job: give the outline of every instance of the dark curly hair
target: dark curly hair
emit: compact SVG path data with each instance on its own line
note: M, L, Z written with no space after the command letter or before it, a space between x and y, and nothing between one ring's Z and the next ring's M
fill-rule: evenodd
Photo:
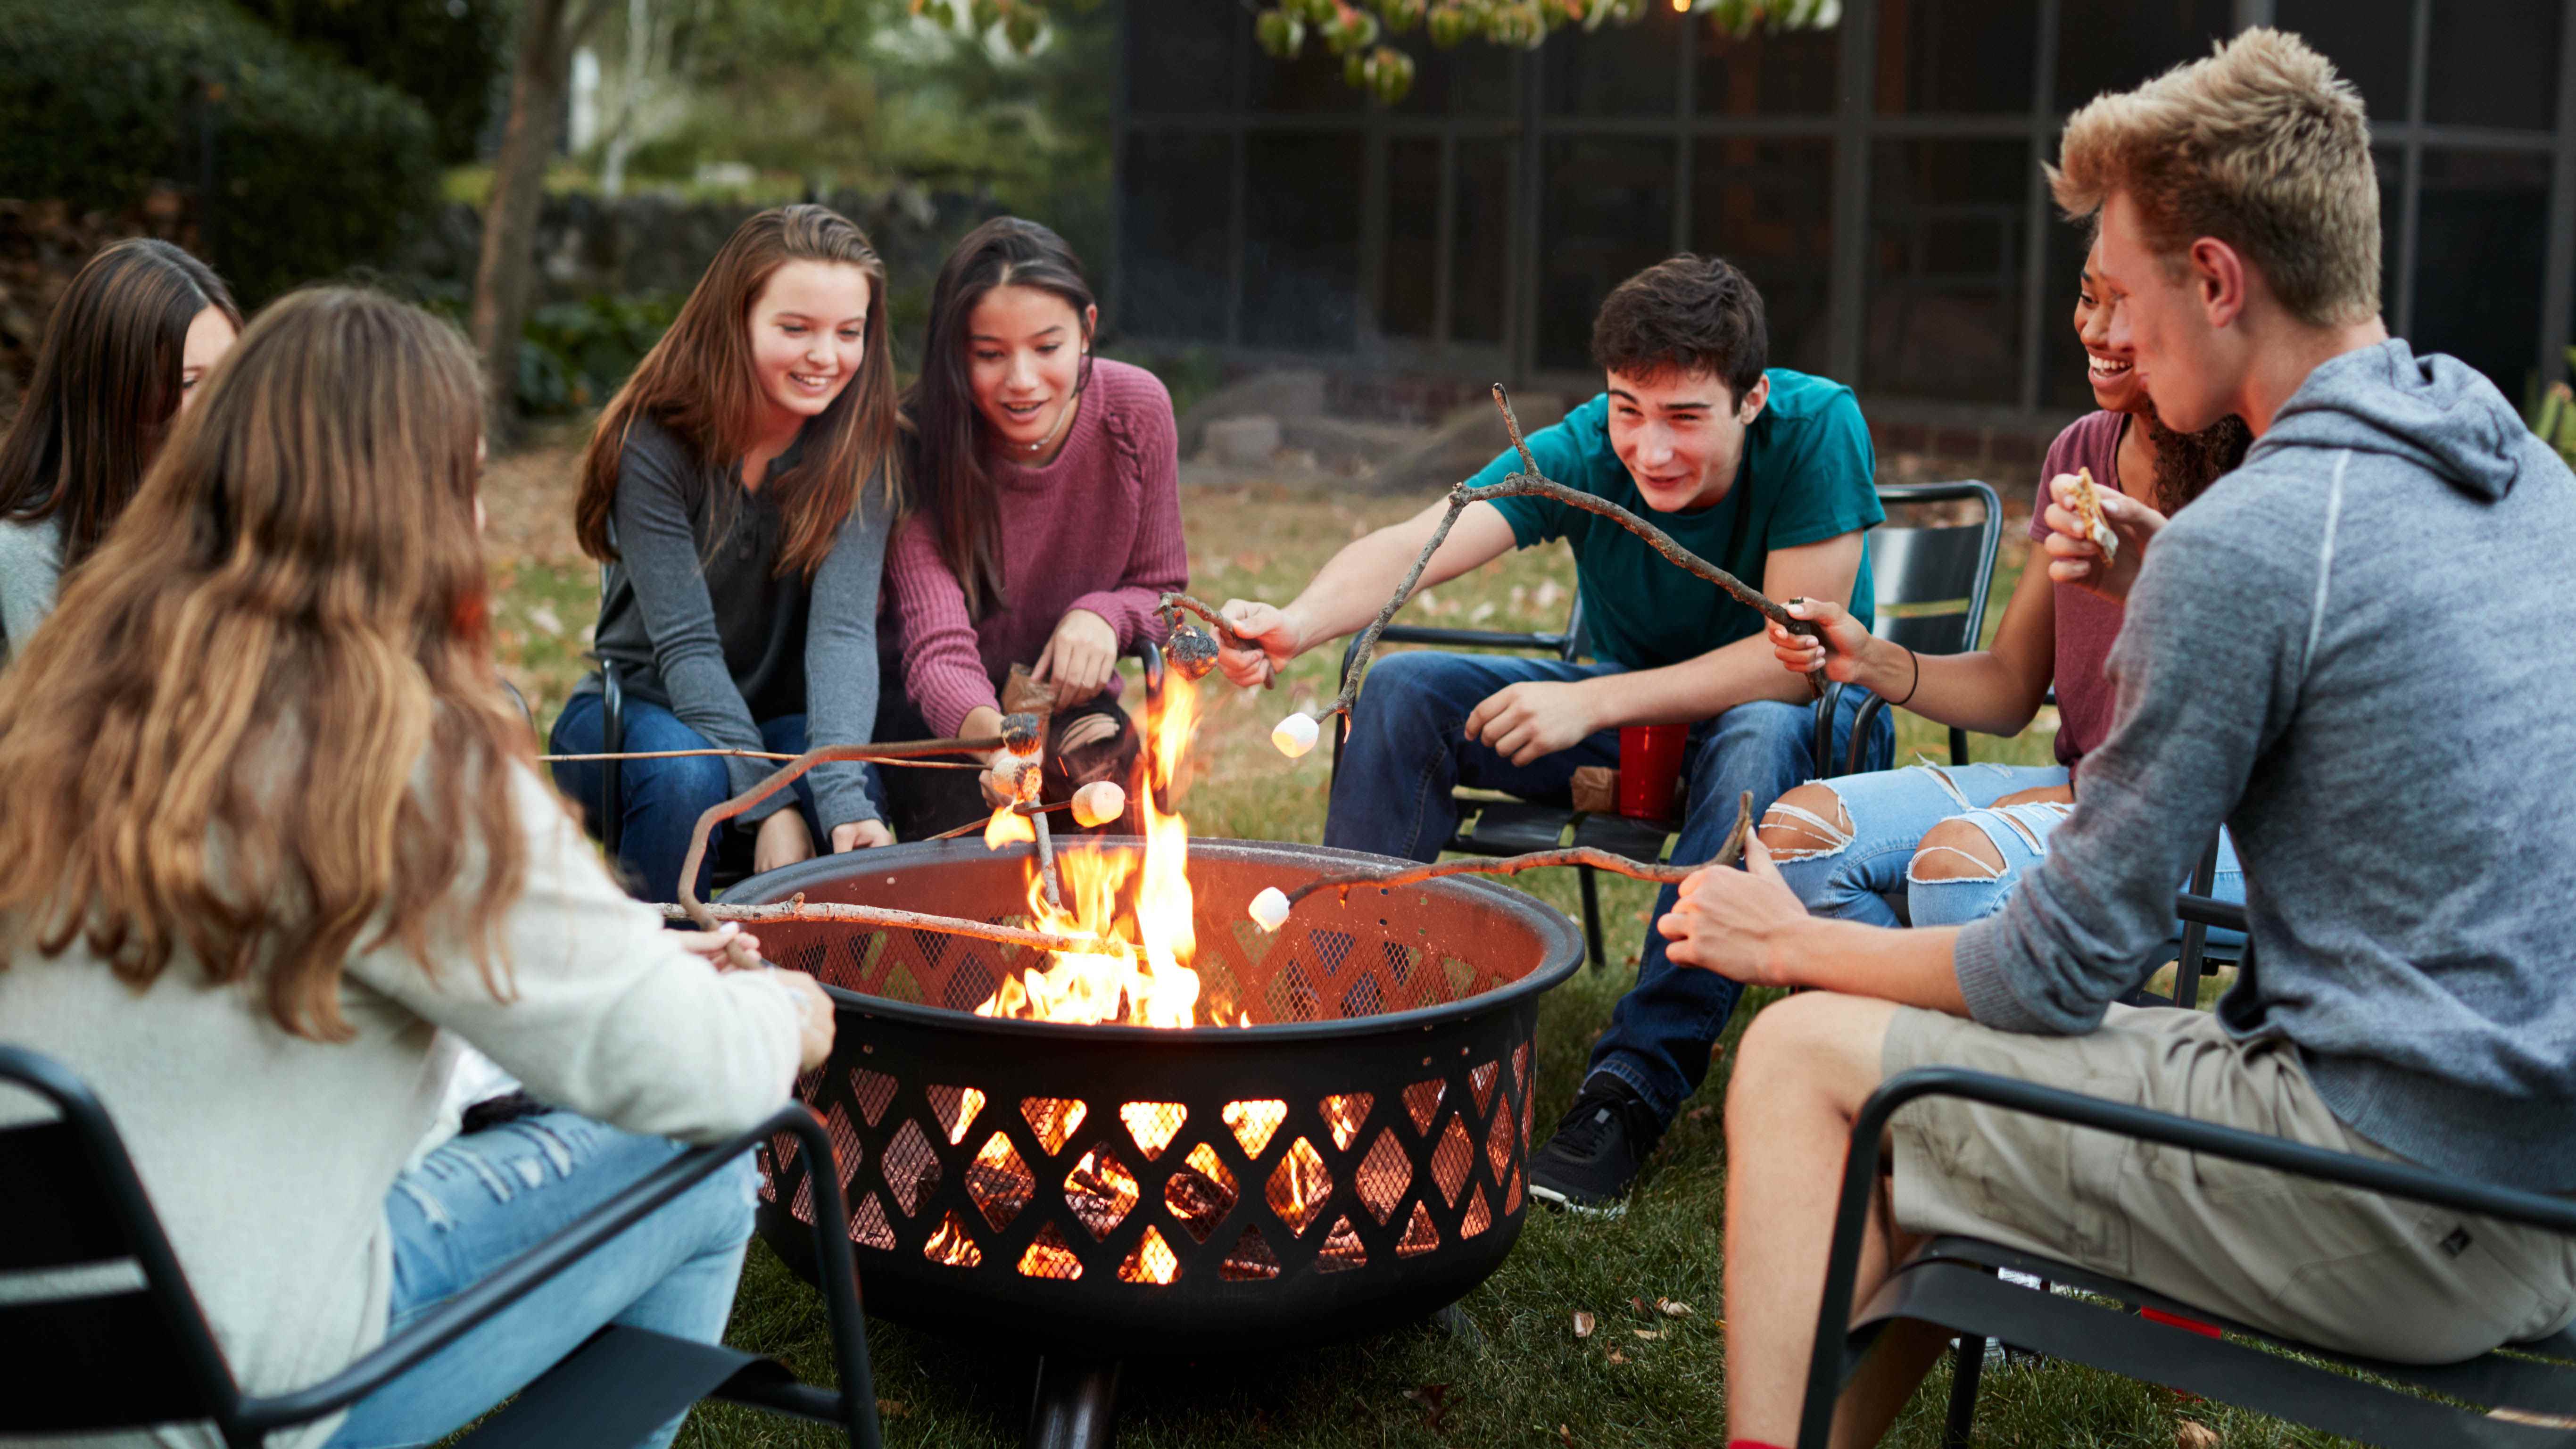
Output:
M1768 362L1767 323L1762 295L1738 268L1721 258L1682 253L1641 271L1620 284L1602 304L1593 326L1591 349L1595 363L1606 371L1650 378L1675 370L1713 373L1739 400L1761 379Z
M2155 453L2154 506L2168 518L2205 491L2216 479L2240 466L2254 439L2249 427L2240 417L2230 414L2197 433L2180 433L2163 424L2150 401L2138 418Z

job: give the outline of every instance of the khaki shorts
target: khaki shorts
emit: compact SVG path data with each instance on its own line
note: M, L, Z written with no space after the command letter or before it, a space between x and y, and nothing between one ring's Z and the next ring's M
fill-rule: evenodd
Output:
M2557 1331L2576 1318L2576 1238L2398 1200L1952 1098L1927 1098L1905 1107L1894 1120L1894 1218L1907 1233L1970 1235L2091 1269L2299 1341L2403 1362L2450 1362ZM1881 1055L1886 1074L1926 1065L1954 1065L2371 1158L2400 1160L2345 1128L2317 1096L2294 1046L2282 1040L2236 1042L2208 1011L2113 1007L2097 1032L2076 1038L2009 1034L1926 1009L1899 1010Z

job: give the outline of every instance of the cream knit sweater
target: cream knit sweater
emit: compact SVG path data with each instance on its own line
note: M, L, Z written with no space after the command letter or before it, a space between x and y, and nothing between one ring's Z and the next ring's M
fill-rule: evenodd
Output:
M443 952L435 978L395 948L349 958L341 1002L356 1039L330 1044L285 1033L250 989L209 987L185 953L138 995L78 946L51 961L22 946L0 973L0 1037L54 1056L87 1081L108 1107L238 1381L255 1394L313 1384L381 1341L387 1324L391 1256L383 1199L438 1110L459 1039L484 1051L543 1101L627 1130L705 1142L747 1129L787 1100L799 1056L795 1005L785 989L758 971L721 974L668 939L657 913L623 895L572 822L530 771L513 766L515 801L531 847L527 887L505 925L512 997L497 1001L463 952ZM0 1085L0 1123L43 1114L36 1098ZM324 1441L336 1416L270 1442L297 1449ZM161 1442L214 1445L211 1432L165 1430Z

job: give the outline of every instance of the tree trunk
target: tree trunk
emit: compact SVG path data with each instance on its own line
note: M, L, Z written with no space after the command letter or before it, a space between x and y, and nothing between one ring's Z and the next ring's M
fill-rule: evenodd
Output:
M541 207L547 166L559 145L569 82L570 58L578 37L600 8L595 0L528 0L521 11L519 44L512 77L510 108L487 202L470 316L471 337L483 360L487 389L486 434L496 451L510 442L515 431L514 399L519 341L529 307L535 264L535 231Z

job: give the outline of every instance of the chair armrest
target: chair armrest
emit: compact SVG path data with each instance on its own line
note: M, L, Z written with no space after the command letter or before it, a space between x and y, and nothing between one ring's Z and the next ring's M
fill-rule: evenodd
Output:
M2360 1157L2020 1080L1955 1067L1911 1068L1884 1083L1867 1099L1852 1126L1800 1427L1801 1448L1824 1445L1841 1387L1842 1341L1848 1330L1856 1272L1879 1170L1881 1141L1896 1110L1918 1099L1940 1096L1957 1098L2402 1199L2576 1235L2576 1203L2532 1192L2443 1176L2414 1166Z
M1444 628L1431 626L1390 624L1381 634L1382 642L1431 644L1458 647L1561 651L1568 640L1563 632L1501 631Z
M582 1260L586 1256L734 1160L781 1132L798 1136L809 1161L832 1161L830 1135L802 1102L791 1102L758 1126L717 1145L693 1150L670 1160L602 1203L598 1208L522 1254L333 1375L305 1389L244 1402L239 1419L243 1428L264 1431L311 1421L345 1407L388 1384ZM816 1228L822 1238L827 1195L840 1246L840 1281L855 1283L837 1180L816 1176ZM871 1394L862 1359L855 1382L844 1368L843 1391ZM821 1263L827 1283L834 1268L828 1240Z

